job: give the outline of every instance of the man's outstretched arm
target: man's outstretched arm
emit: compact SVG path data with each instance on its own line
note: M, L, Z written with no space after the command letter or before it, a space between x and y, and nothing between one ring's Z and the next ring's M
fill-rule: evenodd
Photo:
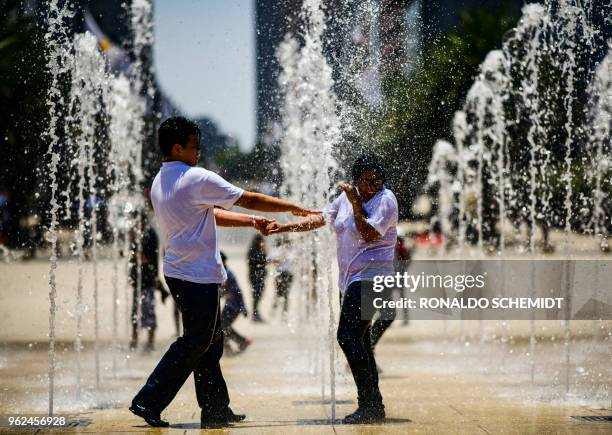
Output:
M263 217L233 212L218 208L214 208L215 221L218 226L227 227L252 227L266 235L267 235L266 227L270 224L276 221Z
M283 224L279 224L276 222L271 222L267 227L268 233L272 234L290 232L304 232L314 230L319 228L325 225L325 221L323 215L317 215L315 216L310 216L300 221Z
M236 202L235 205L248 209L266 212L290 212L294 215L299 216L306 216L312 214L321 214L321 211L308 209L292 202L260 193L245 191Z

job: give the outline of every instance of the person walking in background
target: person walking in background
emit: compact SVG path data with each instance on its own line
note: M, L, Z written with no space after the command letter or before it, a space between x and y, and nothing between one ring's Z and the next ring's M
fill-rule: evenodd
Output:
M270 262L276 266L275 281L276 292L272 310L276 310L279 304L282 303L282 314L285 319L288 309L289 292L293 279L293 266L291 258L290 245L289 238L285 237L279 237L276 241L276 246L271 250L270 257Z
M232 356L244 352L249 345L253 342L248 338L244 337L233 329L232 325L240 314L247 316L247 309L242 294L241 290L234 274L227 266L227 258L224 252L220 252L222 262L227 274L227 279L221 287L222 292L225 302L221 315L221 324L224 334L224 351L227 356ZM236 351L232 347L231 342L236 343L238 347Z
M259 305L265 286L265 281L267 274L266 266L268 261L264 238L261 234L257 234L253 238L249 248L247 256L248 262L249 278L253 291L253 303L252 322L264 322L259 312Z
M139 333L139 319L140 327L147 330L148 336L144 349L148 352L154 350L155 333L157 326L157 321L155 311L155 290L159 290L161 294L161 299L164 304L169 293L163 289L158 279L158 236L144 213L142 217L141 229L142 233L140 255L140 261L136 258L139 254L134 231L130 232L131 240L131 253L129 262L130 268L130 282L133 293L131 318L132 322L132 336L129 347L133 350L137 349ZM140 262L140 273L138 267Z

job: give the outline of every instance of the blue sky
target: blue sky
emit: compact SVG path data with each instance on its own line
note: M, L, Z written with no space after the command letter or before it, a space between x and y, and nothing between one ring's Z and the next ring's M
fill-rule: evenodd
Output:
M163 89L189 117L207 116L214 120L222 131L238 140L242 149L249 149L254 145L255 131L255 38L253 0L154 0L155 18L155 65L157 75Z

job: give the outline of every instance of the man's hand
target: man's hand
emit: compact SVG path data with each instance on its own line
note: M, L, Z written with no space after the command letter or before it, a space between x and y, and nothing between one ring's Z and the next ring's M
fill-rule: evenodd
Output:
M346 194L347 198L351 203L352 204L360 204L360 199L357 190L353 185L346 183L340 183L339 186Z
M282 225L275 221L273 221L267 225L266 230L267 234L269 235L281 232Z
M267 236L270 234L267 229L268 226L274 223L276 223L276 220L270 219L260 216L253 216L253 224L254 228L262 234L262 235Z

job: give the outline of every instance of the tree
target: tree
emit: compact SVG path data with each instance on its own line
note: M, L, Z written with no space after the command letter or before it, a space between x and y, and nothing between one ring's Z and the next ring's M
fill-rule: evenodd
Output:
M42 133L47 121L46 94L48 83L44 47L44 40L41 30L34 23L31 17L20 14L20 0L0 0L0 105L3 109L0 113L0 140L4 156L0 165L0 190L4 189L8 197L7 209L8 220L4 229L7 243L12 246L22 246L30 240L19 220L35 212L34 204L35 194L38 190L37 169L45 151Z
M503 36L518 19L509 7L503 6L492 12L482 9L474 9L462 13L458 29L443 35L437 43L427 51L418 69L411 75L407 76L400 72L393 72L383 77L382 87L385 101L381 109L371 109L367 117L373 118L370 126L359 135L365 144L371 144L385 159L390 170L389 184L397 194L400 205L400 212L403 217L410 217L410 206L415 196L419 194L427 175L427 170L435 141L440 138L450 140L452 136L451 127L455 111L461 108L466 95L478 72L479 66L490 50L501 47Z

